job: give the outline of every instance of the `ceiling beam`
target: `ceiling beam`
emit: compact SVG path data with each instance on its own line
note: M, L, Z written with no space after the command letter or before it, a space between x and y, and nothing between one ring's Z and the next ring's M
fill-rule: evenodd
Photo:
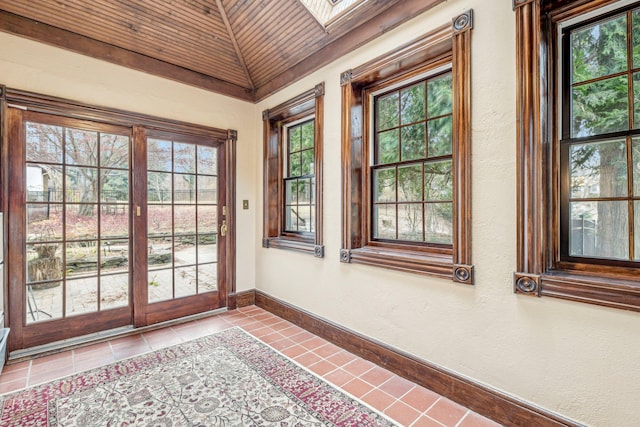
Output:
M118 65L138 70L143 72L225 95L247 101L254 101L253 90L172 64L162 61L68 31L4 11L0 11L0 31L6 32L65 49Z
M257 103L272 94L348 53L416 16L446 0L404 0L399 3L386 9L381 13L364 22L342 36L331 42L265 84L255 89L255 98Z
M252 78L241 51L237 42L236 38L229 21L228 16L222 4L222 0L215 0L226 28L235 50L238 60L244 71L248 82L252 90L256 88L255 87Z

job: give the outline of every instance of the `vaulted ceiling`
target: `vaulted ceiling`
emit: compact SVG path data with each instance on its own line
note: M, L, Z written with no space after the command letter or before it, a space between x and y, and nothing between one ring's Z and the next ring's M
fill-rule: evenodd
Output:
M337 2L326 0L0 0L0 30L71 50L79 53L244 100L258 101L411 18L445 0L342 0Z

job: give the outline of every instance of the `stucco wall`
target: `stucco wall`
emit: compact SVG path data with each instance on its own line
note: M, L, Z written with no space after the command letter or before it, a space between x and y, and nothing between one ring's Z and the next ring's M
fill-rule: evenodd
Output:
M255 173L257 159L255 138L257 122L246 119L253 116L254 108L252 104L107 63L74 53L6 34L0 32L0 83L10 87L79 101L96 105L120 109L225 129L230 128L238 131L237 152L237 253L237 289L241 291L254 288L254 272L255 210L241 210L241 199L251 199L256 190L257 183Z
M261 112L325 81L324 200L325 259L274 249L262 249L260 243L261 216L256 216L256 287L280 299L478 381L589 425L608 426L631 426L640 423L640 345L639 341L640 315L634 313L553 299L516 296L512 291L512 275L516 266L515 141L515 22L510 0L450 0L371 43L354 51L257 105L254 121L259 122ZM476 285L470 287L443 280L366 266L339 263L341 211L340 186L340 74L439 26L470 7L475 11L475 26L472 37L472 168L473 263L476 268ZM261 128L256 127L256 141L262 138ZM261 154L258 150L255 161L260 169Z

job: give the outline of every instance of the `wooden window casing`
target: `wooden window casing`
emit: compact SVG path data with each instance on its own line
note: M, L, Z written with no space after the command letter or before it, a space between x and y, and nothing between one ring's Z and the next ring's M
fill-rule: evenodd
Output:
M323 234L323 205L322 201L323 187L323 112L324 82L310 90L284 103L263 112L264 135L263 160L264 185L263 206L263 234L262 247L267 248L278 248L308 253L320 258L324 257ZM286 227L285 210L294 208L293 204L287 203L285 187L288 181L304 178L313 182L310 200L306 205L312 212L311 223L306 231ZM304 175L292 174L288 159L291 154L300 154L307 149L289 153L289 129L313 121L314 132L313 145L313 170ZM299 202L295 206L303 206Z
M445 25L389 53L342 74L342 188L343 206L341 262L358 263L452 279L456 283L473 284L473 267L471 263L471 205L470 70L472 9L453 19L453 24ZM452 132L453 215L452 220L453 234L451 244L428 244L394 240L384 241L372 237L371 211L372 207L371 177L372 171L369 158L371 152L371 94L379 87L408 84L427 75L439 72L451 68L453 97Z
M517 241L517 268L514 274L514 293L535 296L548 296L629 310L640 311L640 297L639 264L632 259L623 260L570 256L568 246L568 224L569 184L566 145L581 141L577 138L571 139L571 133L566 126L568 101L561 98L570 91L561 89L571 83L565 77L564 82L559 72L564 52L560 43L558 31L561 25L569 20L577 21L586 14L590 17L603 16L631 3L612 0L578 0L571 2L552 0L514 0L516 27L517 94L517 210L518 214ZM630 128L621 137L629 142L636 132ZM628 204L634 197L631 190L624 198ZM620 136L616 133L608 133L603 137ZM600 136L584 138L587 143ZM625 233L622 239L631 238ZM629 233L634 232L631 224Z

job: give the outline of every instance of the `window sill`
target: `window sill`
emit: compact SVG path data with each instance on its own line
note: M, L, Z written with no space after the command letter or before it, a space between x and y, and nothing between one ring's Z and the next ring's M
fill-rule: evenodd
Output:
M514 292L535 296L547 296L620 309L635 311L640 311L640 282L636 280L599 276L568 271L551 271L538 276L525 273L521 274L515 273Z
M269 238L264 238L262 244L263 248L272 248L288 250L310 254L318 258L324 258L324 245L316 245L315 243L301 240L296 240L279 237L271 237Z
M635 311L640 311L640 282L622 279L582 275L566 272L550 273L541 276L540 295L551 296L570 300Z
M395 250L370 246L353 249L341 249L340 262L359 264L371 265L389 269L449 279L459 283L469 284L473 284L473 266L454 264L452 255L432 254L426 254L423 252L404 250Z

